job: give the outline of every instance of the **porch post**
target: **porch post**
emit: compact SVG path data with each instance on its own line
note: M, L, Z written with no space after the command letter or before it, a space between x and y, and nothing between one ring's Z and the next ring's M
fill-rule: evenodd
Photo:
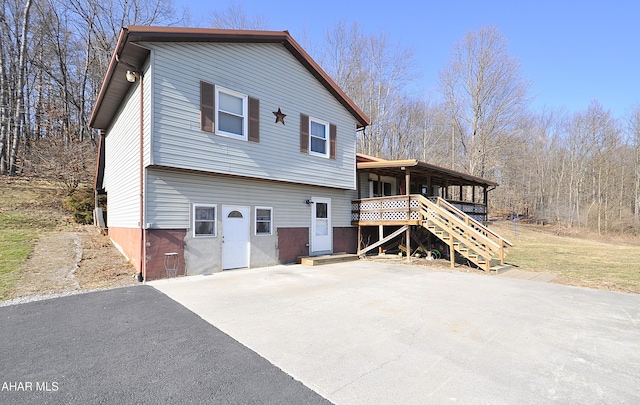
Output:
M406 169L405 174L405 193L407 197L407 218L408 224L411 219L410 191L410 171ZM406 247L407 257L407 261L410 261L411 253L411 240L410 236L411 230L411 225L409 225L405 233Z
M455 253L453 243L453 237L450 237L449 250L450 260L451 268L455 268Z
M407 170L405 172L405 195L410 195L410 172L411 171Z
M485 216L484 214L485 220L486 221L488 221L488 193L487 186L484 186L483 190L484 198Z

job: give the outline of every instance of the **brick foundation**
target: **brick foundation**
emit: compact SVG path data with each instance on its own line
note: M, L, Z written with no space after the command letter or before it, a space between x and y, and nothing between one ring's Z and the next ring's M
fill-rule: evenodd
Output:
M278 262L282 264L295 263L298 257L307 256L309 255L309 228L277 228L278 246Z
M333 230L333 252L357 253L357 227L334 227Z
M163 230L157 229L148 229L146 232L146 267L144 276L146 281L166 278L167 274L164 265L165 253L178 253L178 268L177 275L184 275L185 270L184 249L184 241L186 234L186 229L181 229Z

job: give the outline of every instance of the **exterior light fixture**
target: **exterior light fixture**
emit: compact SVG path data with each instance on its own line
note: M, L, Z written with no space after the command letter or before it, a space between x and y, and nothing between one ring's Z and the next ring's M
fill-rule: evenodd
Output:
M128 70L126 73L126 78L128 82L133 83L134 83L139 75L138 73L134 71Z

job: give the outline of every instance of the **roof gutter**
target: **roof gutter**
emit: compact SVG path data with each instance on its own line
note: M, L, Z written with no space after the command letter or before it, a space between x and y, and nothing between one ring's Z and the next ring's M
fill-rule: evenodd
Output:
M111 80L117 66L121 62L119 59L119 55L122 51L128 39L129 32L127 28L123 27L120 32L114 53L111 59L101 86L101 90L96 99L94 108L89 121L89 126L93 128L97 115L98 111L101 106L107 90L107 85Z

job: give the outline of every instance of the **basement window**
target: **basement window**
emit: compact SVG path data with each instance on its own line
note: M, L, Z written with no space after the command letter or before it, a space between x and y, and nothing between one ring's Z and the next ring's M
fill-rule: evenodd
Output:
M273 220L273 208L269 207L255 207L255 235L273 235L273 228L272 224Z
M193 204L193 223L194 237L216 236L217 227L216 222L217 205L205 204Z

